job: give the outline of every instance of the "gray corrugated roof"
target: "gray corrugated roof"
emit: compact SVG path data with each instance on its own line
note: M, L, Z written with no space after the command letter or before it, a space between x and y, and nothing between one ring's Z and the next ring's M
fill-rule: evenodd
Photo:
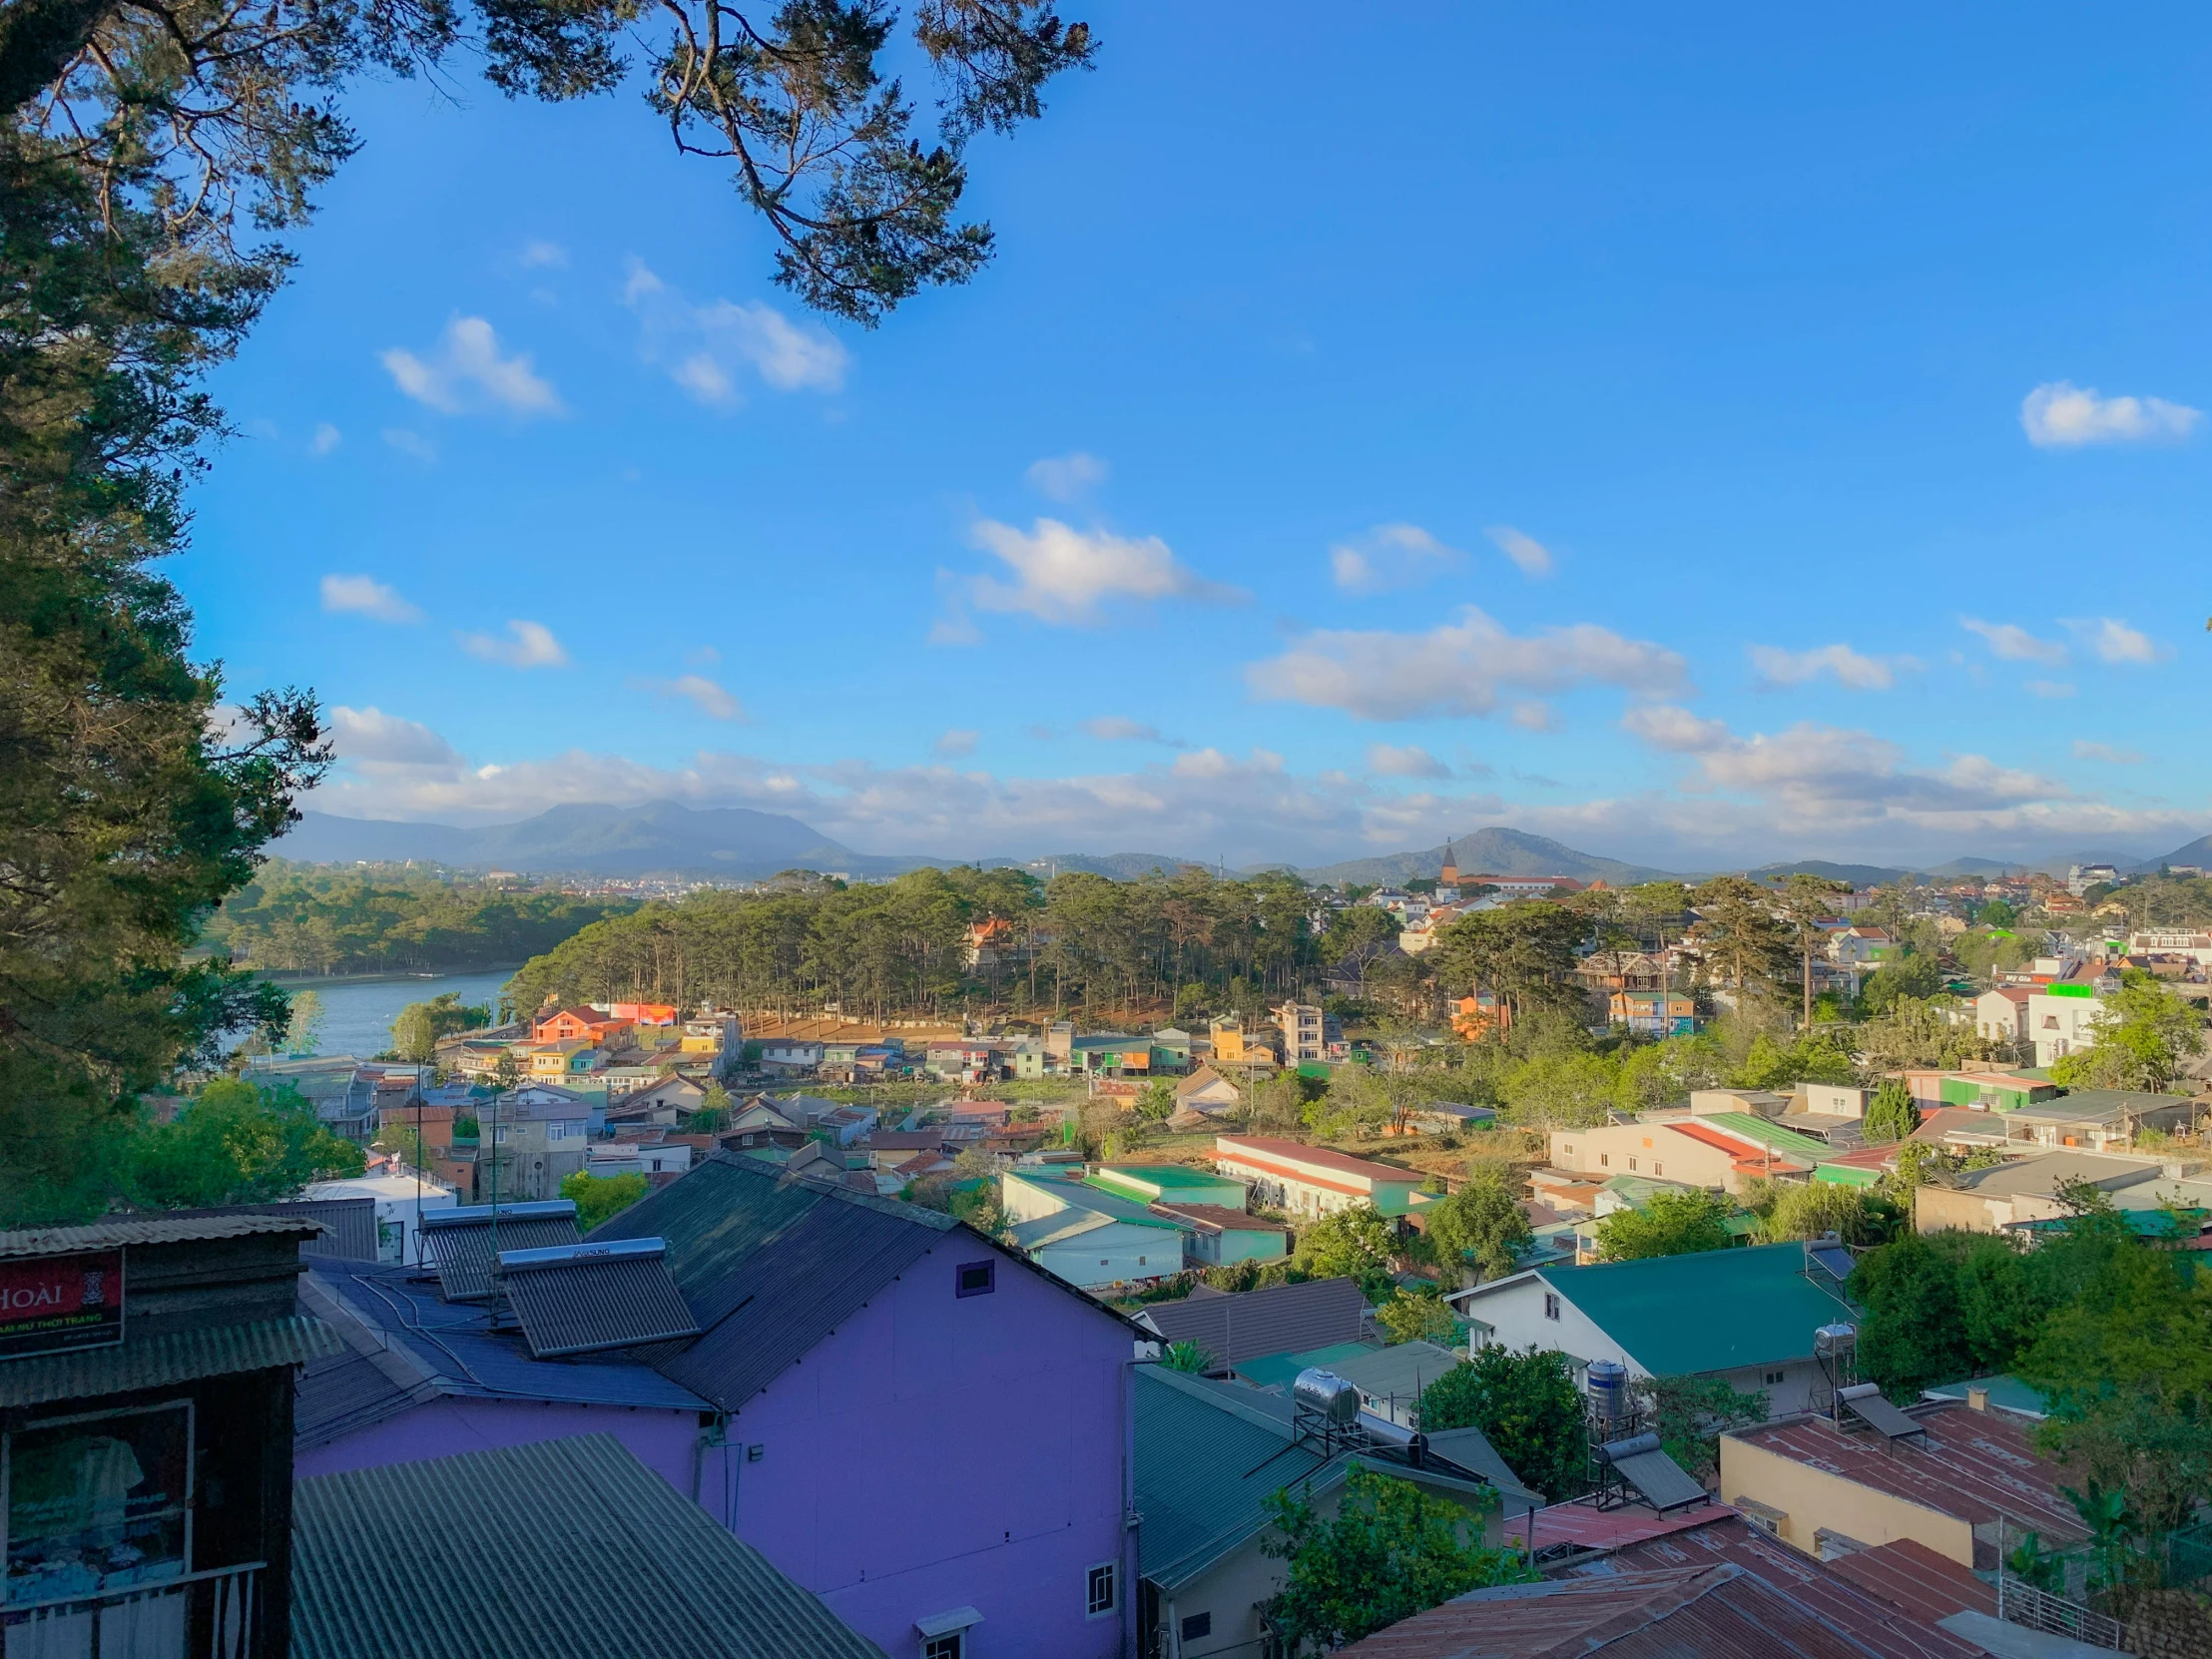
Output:
M1339 1278L1228 1295L1201 1296L1148 1306L1141 1315L1167 1342L1190 1341L1209 1351L1224 1368L1265 1355L1307 1351L1362 1339L1367 1301L1355 1280Z
M1523 1515L1531 1508L1541 1509L1549 1501L1523 1484L1477 1426L1432 1431L1425 1435L1431 1454L1484 1479L1500 1493L1504 1515L1509 1519Z
M302 1479L294 1487L291 1652L295 1659L883 1659L880 1652L606 1435L591 1435Z
M297 1379L294 1400L294 1448L316 1447L405 1411L439 1392L427 1380L405 1384L394 1375L402 1366L387 1358L383 1364L369 1355L348 1350L308 1362Z
M0 1407L33 1405L64 1399L167 1386L203 1378L299 1364L338 1350L336 1337L319 1320L299 1315L286 1319L187 1330L107 1348L0 1362Z
M963 1229L948 1216L793 1174L757 1159L719 1153L593 1232L592 1239L663 1237L676 1283L704 1335L686 1347L650 1357L663 1374L732 1410L740 1407L904 1270ZM943 1271L950 1276L956 1250L948 1248ZM964 1241L980 1255L985 1248L969 1234Z
M302 1286L302 1300L331 1309L327 1317L353 1325L367 1334L353 1345L377 1344L382 1352L398 1354L442 1395L558 1401L693 1411L708 1409L709 1402L628 1353L612 1352L546 1362L533 1359L519 1333L510 1328L494 1331L482 1304L448 1304L403 1268L319 1262Z
M289 1233L310 1238L322 1231L319 1222L294 1216L223 1213L191 1213L179 1216L155 1215L120 1218L86 1225L0 1232L0 1257L30 1257L126 1247L221 1240L252 1236Z
M663 1255L588 1256L540 1266L524 1266L502 1256L502 1283L508 1305L520 1323L535 1358L542 1359L663 1342L697 1335L699 1329L677 1288Z
M1414 1341L1395 1345L1331 1364L1330 1369L1368 1395L1413 1403L1427 1384L1452 1372L1460 1362L1451 1352L1425 1342Z
M160 1219L194 1219L244 1215L290 1217L321 1223L321 1236L302 1241L301 1254L371 1262L379 1258L374 1198L364 1197L302 1199L267 1204L210 1207L186 1211L165 1213Z

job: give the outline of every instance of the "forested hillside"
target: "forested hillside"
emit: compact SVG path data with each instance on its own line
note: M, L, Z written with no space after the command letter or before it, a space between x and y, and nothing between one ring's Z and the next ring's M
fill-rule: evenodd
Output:
M637 909L636 901L456 882L413 871L342 869L273 860L223 904L204 930L203 941L244 965L267 971L342 975L386 971L457 971L511 963L552 948L590 924Z

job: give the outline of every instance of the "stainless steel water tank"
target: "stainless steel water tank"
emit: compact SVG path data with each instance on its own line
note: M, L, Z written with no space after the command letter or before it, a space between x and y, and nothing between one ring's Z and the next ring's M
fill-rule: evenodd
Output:
M1856 1342L1856 1328L1847 1322L1818 1327L1815 1334L1815 1351L1817 1356L1830 1357L1854 1352Z
M1360 1410L1360 1395L1355 1385L1335 1374L1316 1368L1309 1368L1297 1375L1293 1390L1296 1402L1317 1412L1332 1424L1347 1425L1357 1420Z
M1588 1366L1586 1387L1592 1415L1605 1422L1619 1420L1629 1415L1628 1375L1625 1366L1615 1362L1595 1361Z

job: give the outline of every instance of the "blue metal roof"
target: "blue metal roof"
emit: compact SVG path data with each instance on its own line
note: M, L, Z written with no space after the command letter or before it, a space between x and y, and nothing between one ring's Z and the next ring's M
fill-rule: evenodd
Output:
M426 1372L440 1392L461 1396L701 1410L711 1409L708 1400L639 1361L616 1353L543 1361L532 1359L519 1331L490 1331L483 1306L444 1304L430 1284L413 1280L406 1268L318 1262L314 1278L331 1292L343 1309L382 1334Z

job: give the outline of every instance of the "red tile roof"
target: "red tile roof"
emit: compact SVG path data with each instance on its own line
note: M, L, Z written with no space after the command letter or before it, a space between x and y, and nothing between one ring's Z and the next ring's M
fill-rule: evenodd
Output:
M2078 1539L2086 1534L2076 1510L2058 1491L2058 1468L2032 1450L2027 1429L1997 1414L1955 1405L1912 1410L1926 1431L1914 1441L1892 1442L1875 1433L1844 1433L1825 1417L1805 1417L1730 1432L1732 1438L1941 1513L1979 1525L2000 1518L2053 1539Z

